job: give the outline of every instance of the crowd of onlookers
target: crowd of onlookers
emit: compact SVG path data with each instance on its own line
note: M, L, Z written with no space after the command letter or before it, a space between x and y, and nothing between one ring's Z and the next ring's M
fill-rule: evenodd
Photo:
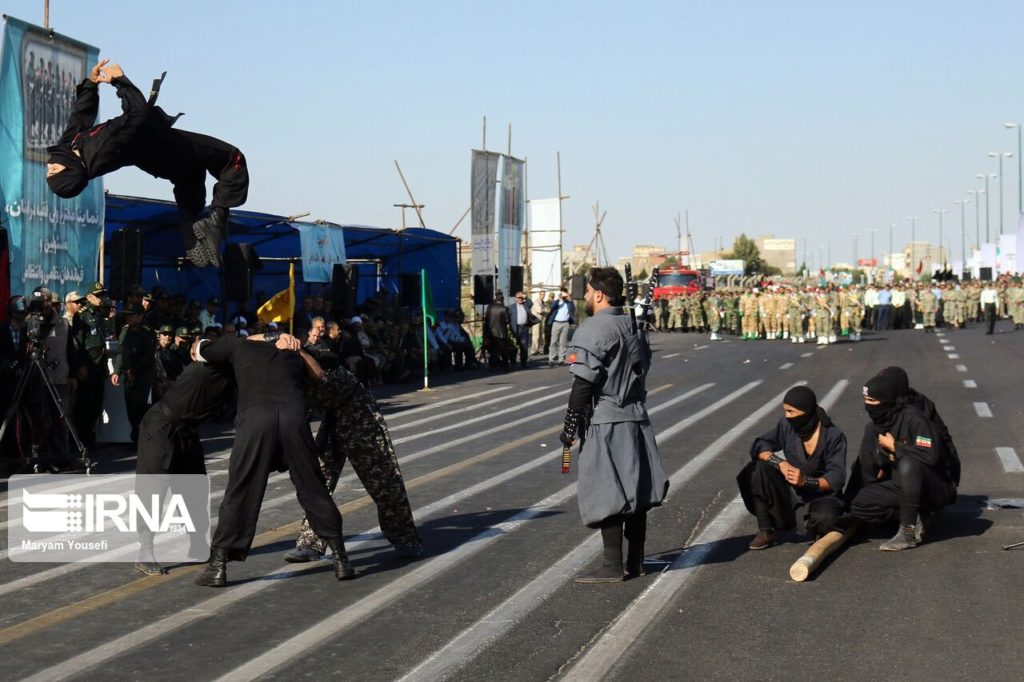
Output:
M60 459L74 458L66 429L52 427L60 422L62 412L88 447L96 441L96 423L102 413L106 385L122 387L133 442L138 438L138 425L147 408L158 400L191 361L191 345L197 338L242 337L276 331L294 333L327 369L340 365L348 368L367 385L419 381L427 364L430 374L479 366L472 338L464 327L462 311L444 311L424 329L421 310L402 308L391 294L383 290L349 311L334 310L331 299L320 295L301 298L290 322L260 322L256 311L266 297L259 293L254 302L227 310L218 297L198 300L157 287L150 292L136 286L115 303L100 282L85 292L71 291L62 299L45 287L9 299L0 329L0 417L6 416L20 381L38 357L60 400L59 411L38 376L27 382L0 445L2 456L28 456L31 452Z

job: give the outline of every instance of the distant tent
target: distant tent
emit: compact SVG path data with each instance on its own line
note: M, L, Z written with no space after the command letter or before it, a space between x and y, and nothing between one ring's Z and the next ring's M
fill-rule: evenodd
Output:
M417 276L422 268L427 271L435 303L439 309L459 308L460 286L457 258L458 239L441 232L423 228L395 230L356 225L342 225L348 263L357 268L359 279L357 302L361 302L382 288L397 297L403 274ZM179 267L179 259L185 255L179 230L179 215L174 202L109 194L106 198L105 240L116 230L131 227L141 230L143 260L142 283L147 289L159 285L172 292L180 292L198 300L221 294L221 271L214 268ZM231 213L228 240L235 243L250 243L260 258L299 258L301 254L299 233L284 216L233 209ZM253 293L262 292L269 296L288 287L288 261L263 260L261 269L253 274ZM300 298L322 291L327 295L331 284L305 283L299 262L296 268L296 295Z

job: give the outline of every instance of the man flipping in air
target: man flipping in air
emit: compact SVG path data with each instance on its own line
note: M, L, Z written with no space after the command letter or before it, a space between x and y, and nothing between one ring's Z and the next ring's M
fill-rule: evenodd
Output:
M249 179L245 158L236 147L212 137L172 128L176 119L155 105L156 88L148 102L138 88L128 80L120 66L103 60L92 68L89 76L77 86L75 103L67 127L57 144L48 148L47 182L51 190L60 197L71 198L81 193L92 179L126 166L134 166L157 177L170 180L181 216L180 226L188 257L196 266L221 265L219 245L224 236L228 218L228 209L242 205L246 201ZM122 104L122 115L95 125L99 101L98 83L109 83L115 88ZM206 200L205 180L207 171L217 179L213 192L212 209L207 217L198 219Z

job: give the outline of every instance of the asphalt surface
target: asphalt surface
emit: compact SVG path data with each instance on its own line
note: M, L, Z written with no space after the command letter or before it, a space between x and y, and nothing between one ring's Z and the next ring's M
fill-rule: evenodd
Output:
M577 585L571 578L597 561L600 541L579 523L573 475L560 475L559 431L570 381L565 368L547 369L539 357L526 372L448 374L435 391L380 392L427 552L419 561L401 560L375 531L376 510L348 469L335 497L344 514L347 545L360 578L335 582L329 562L288 566L281 555L292 547L300 511L286 474L270 479L254 551L246 562L228 564L229 587L218 589L193 586L197 566L177 566L166 576L144 577L125 563L65 565L0 561L0 656L3 679L193 680L302 678L511 680L680 679L780 680L803 679L1016 679L1024 668L1020 619L1024 550L1004 551L1001 546L1024 540L1024 472L1014 471L1013 456L1024 457L1024 334L1003 321L991 337L978 324L965 331L866 333L862 342L820 346L779 341L710 341L698 334L657 334L648 406L672 489L665 505L649 514L648 576L614 585ZM798 381L809 384L855 443L866 419L859 394L863 381L887 364L904 366L915 388L932 398L952 431L964 465L959 500L940 514L923 546L897 554L877 551L896 528L870 528L838 553L805 583L792 582L787 570L808 546L797 533L783 535L784 543L760 553L746 550L757 525L737 501L736 476L756 435L769 429L781 414L781 393ZM204 433L213 491L222 492L231 427L216 424ZM132 468L132 452L118 448L98 454L102 473ZM0 494L0 522L7 521L6 484Z

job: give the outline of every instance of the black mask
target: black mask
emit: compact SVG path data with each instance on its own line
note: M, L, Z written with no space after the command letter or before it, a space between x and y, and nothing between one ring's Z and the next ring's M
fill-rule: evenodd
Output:
M789 424L796 432L802 440L807 440L813 435L819 423L817 411L816 409L812 411L795 417L786 417Z
M892 403L881 403L874 405L865 403L865 408L869 416L876 426L887 430L891 428L895 422L895 419L899 410L898 404Z

